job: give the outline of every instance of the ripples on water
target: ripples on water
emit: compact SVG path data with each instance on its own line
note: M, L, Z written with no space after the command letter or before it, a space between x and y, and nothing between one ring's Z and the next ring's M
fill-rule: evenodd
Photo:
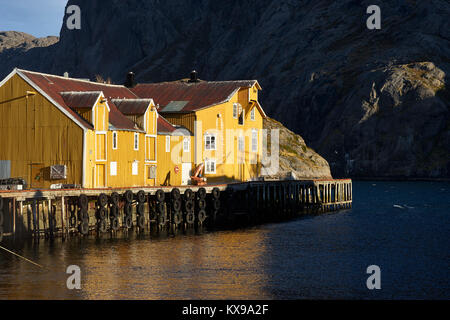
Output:
M104 238L72 239L63 243L58 240L51 244L42 240L38 246L25 244L13 250L47 267L47 272L0 250L0 299L301 299L305 298L314 299L449 299L450 285L449 275L450 265L450 183L424 182L354 182L354 209L337 213L306 217L283 223L263 225L249 229L177 236L173 238L150 239L150 235L138 236L133 234L115 239ZM80 265L82 272L82 290L72 291L66 288L66 267L73 264ZM366 287L366 267L373 264L380 265L382 290L369 291Z

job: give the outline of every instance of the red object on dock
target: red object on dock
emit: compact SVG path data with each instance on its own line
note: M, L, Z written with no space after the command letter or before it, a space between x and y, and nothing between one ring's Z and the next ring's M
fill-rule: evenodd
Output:
M194 185L203 186L201 185L206 185L206 178L201 177L201 172L202 172L204 167L204 163L201 163L196 169L193 176L191 176L191 179Z

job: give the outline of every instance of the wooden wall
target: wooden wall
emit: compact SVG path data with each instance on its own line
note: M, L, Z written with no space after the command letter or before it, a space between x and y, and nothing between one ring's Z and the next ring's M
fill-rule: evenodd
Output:
M30 187L47 188L56 183L82 184L83 130L26 82L16 74L0 88L0 160L11 160L11 177L25 179ZM50 165L67 165L67 180L49 180L49 170ZM27 91L33 91L37 94L27 96Z

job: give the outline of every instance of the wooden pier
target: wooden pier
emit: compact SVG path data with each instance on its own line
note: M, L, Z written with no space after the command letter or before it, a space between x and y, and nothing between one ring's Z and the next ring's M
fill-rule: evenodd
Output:
M72 236L107 233L133 229L141 232L153 230L175 233L180 229L192 228L205 225L209 228L226 228L289 219L300 215L320 213L349 208L352 206L352 181L348 179L336 180L322 180L259 181L222 185L215 185L200 187L195 186L112 189L19 190L7 191L0 191L0 242L5 238L19 239L32 238L38 240L42 238L52 239L59 236L65 239Z

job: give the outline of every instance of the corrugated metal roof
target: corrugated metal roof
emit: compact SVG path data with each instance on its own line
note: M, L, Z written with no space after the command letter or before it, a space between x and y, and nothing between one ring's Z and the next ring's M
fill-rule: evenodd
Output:
M89 129L93 129L93 126L85 120L70 107L65 101L63 97L60 93L63 92L74 91L95 92L102 91L107 100L107 102L110 108L109 120L111 125L117 129L136 131L142 131L129 119L120 112L115 104L111 100L114 98L122 98L134 99L138 98L135 94L123 86L103 84L82 80L74 79L34 72L23 70L18 70L18 72L30 80L42 90L52 99L62 107L66 109L72 116L82 123Z
M101 91L105 97L110 109L109 117L110 127L119 130L143 131L124 115L143 114L152 100L156 103L164 107L157 111L162 112L191 112L228 101L238 89L251 87L255 85L260 89L258 82L254 80L226 81L209 82L203 81L191 83L184 80L151 84L140 84L131 89L121 85L114 85L91 82L87 80L75 79L24 70L16 69L19 75L30 81L46 94L51 100L62 108L72 117L86 128L93 129L93 126L77 113L74 109L92 107ZM158 132L165 133L171 133L177 129L165 119L159 115L158 122Z
M165 107L160 109L160 112L165 112L168 105L172 108L169 104L172 102L188 101L178 112L191 112L228 101L235 92L241 88L249 88L256 84L257 80L223 81L214 81L188 82L184 80L179 81L148 84L139 84L135 87L131 89L136 95L142 98L152 98L158 104Z
M69 92L62 92L60 93L64 100L67 106L74 109L79 108L87 108L91 109L95 104L99 98L102 92L98 91L88 92L76 92L73 91Z
M159 115L157 123L157 132L160 133L171 133L175 131L176 129L175 127L164 118L160 115Z
M147 110L149 106L153 101L152 99L112 99L112 101L117 107L121 112L122 114L127 115L140 115L144 114Z

